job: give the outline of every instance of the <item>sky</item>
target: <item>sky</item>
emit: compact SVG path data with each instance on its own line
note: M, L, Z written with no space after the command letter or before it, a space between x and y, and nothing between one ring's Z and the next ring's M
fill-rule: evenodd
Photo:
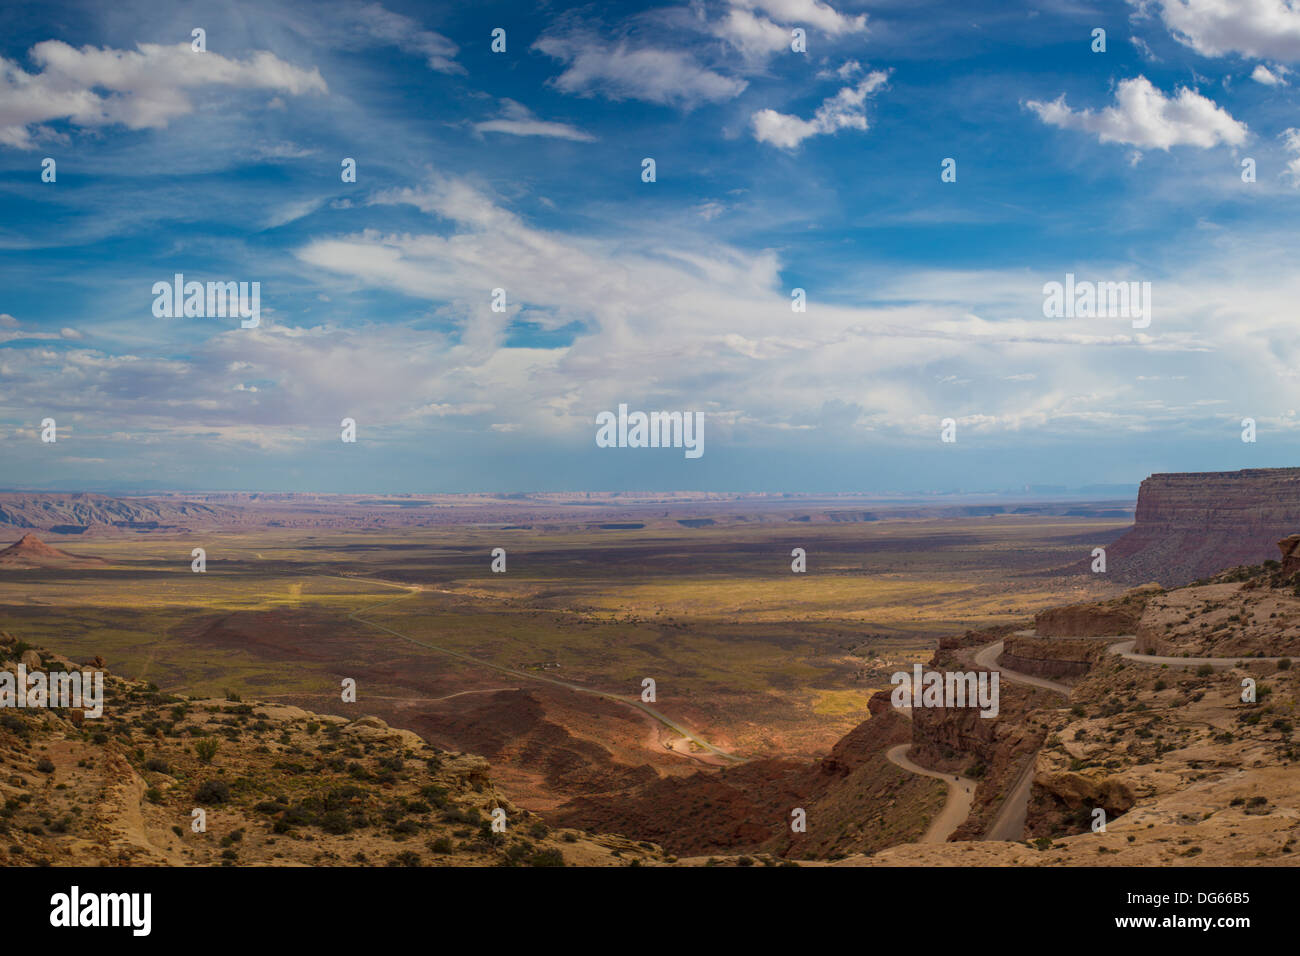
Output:
M912 493L1135 484L1151 472L1300 465L1298 308L1300 293L1300 9L1282 0L1132 0L1109 3L744 0L649 4L275 2L64 4L0 3L0 487L49 490L216 489L386 493L665 490ZM596 417L619 408L700 414L704 454L688 458L681 448L598 447ZM159 317L154 284L185 280L259 283L259 325L226 316ZM1045 286L1065 279L1149 288L1149 317L1044 314Z

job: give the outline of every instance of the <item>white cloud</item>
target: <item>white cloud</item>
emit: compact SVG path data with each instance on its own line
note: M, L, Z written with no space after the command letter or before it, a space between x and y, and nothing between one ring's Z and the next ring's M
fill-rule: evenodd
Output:
M407 16L387 10L380 4L374 3L361 8L353 16L348 18L347 24L355 34L365 38L394 46L403 51L424 57L428 68L447 74L463 74L466 70L453 60L458 52L458 45L440 33L420 28L418 22Z
M811 136L833 134L845 128L863 131L869 128L866 116L866 98L881 88L888 79L889 71L874 71L855 86L842 88L837 94L827 99L820 105L810 121L790 114L783 114L771 109L758 110L751 116L754 138L788 150L795 148Z
M263 50L244 60L233 60L214 52L193 53L188 43L173 45L142 44L134 51L89 47L75 48L55 39L36 44L29 53L41 72L28 73L16 63L0 57L0 144L32 149L32 126L64 118L80 128L120 124L132 129L164 127L172 120L194 110L186 90L215 86L279 91L295 95L328 90L317 68L300 69Z
M866 31L867 18L865 14L847 17L820 0L733 0L734 6L753 9L760 9L776 20L792 26L811 26L830 36Z
M290 202L282 205L269 214L262 228L269 229L277 228L303 218L315 212L325 203L325 199L323 197Z
M1300 7L1292 0L1157 0L1162 21L1178 41L1203 55L1213 57L1234 53L1256 58L1289 61L1300 60Z
M502 116L496 119L484 121L474 124L474 129L480 133L493 132L519 136L534 136L564 139L581 142L593 142L597 137L566 123L538 120L528 108L511 99L502 99Z
M788 48L792 40L790 30L748 10L733 7L714 27L715 34L728 42L748 59L761 59Z
M648 47L631 48L625 40L613 45L593 37L570 33L544 36L535 42L534 48L566 64L566 69L551 82L563 92L585 96L600 95L615 101L633 99L690 109L702 103L730 100L746 88L746 81L724 76L701 66L686 51Z
M1261 84L1270 86L1287 85L1284 77L1288 70L1283 67L1275 67L1271 70L1263 64L1258 64L1251 75L1251 79Z
M738 50L748 60L763 60L778 52L790 50L793 27L811 28L831 37L866 31L866 14L847 17L819 0L732 0L723 18L712 25L712 32Z
M833 430L837 440L871 434L933 442L938 418L951 416L982 430L1043 427L1066 436L1088 429L1137 430L1201 421L1193 401L1228 398L1236 408L1266 408L1300 384L1300 347L1289 317L1300 290L1293 237L1252 235L1235 251L1215 239L1200 256L1179 247L1174 272L1134 275L1105 263L1064 262L1049 276L1018 270L900 272L816 291L807 313L791 318L789 282L776 252L739 250L704 234L696 216L679 233L656 222L628 221L595 237L539 228L479 189L455 179L377 195L376 204L409 204L400 232L369 231L312 239L296 251L310 281L340 278L334 300L357 294L356 318L335 326L224 328L195 343L198 327L163 322L155 335L187 335L185 348L168 342L162 356L111 355L70 342L34 342L0 350L0 382L28 408L54 407L138 436L212 436L285 451L294 434L320 442L346 413L386 437L490 433L493 425L518 426L514 440L590 441L592 414L633 398L661 407L705 410L721 444L734 432ZM1156 308L1151 327L1140 335L1127 320L1042 319L1042 284L1069 271L1090 279L1153 279ZM516 348L511 325L537 317L576 331L557 348ZM410 297L409 309L386 295L380 323L361 319L374 288ZM512 313L491 312L491 289L507 287Z
M1300 128L1289 128L1279 135L1283 142L1284 147L1288 153L1292 154L1292 158L1287 162L1286 174L1292 181L1294 185L1300 185Z
M1168 149L1173 146L1186 145L1209 148L1222 143L1239 146L1246 140L1248 129L1211 100L1187 88L1178 88L1173 97L1167 97L1143 76L1119 82L1115 104L1098 112L1088 109L1073 111L1066 105L1064 93L1053 102L1028 101L1025 105L1049 125L1096 134L1102 143L1113 142L1145 148Z

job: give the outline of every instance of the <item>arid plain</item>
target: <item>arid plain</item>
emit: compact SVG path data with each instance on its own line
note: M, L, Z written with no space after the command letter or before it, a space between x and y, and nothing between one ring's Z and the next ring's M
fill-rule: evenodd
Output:
M1072 515L1062 506L980 516L901 509L849 521L835 508L696 502L621 521L509 524L497 521L374 529L299 527L128 532L91 536L55 535L58 548L104 559L103 566L4 569L0 577L0 629L70 658L100 654L115 674L155 683L164 693L274 701L341 716L372 714L446 749L485 755L495 780L522 807L545 812L573 798L616 793L654 779L755 758L815 759L868 717L868 702L895 671L929 659L939 638L1026 619L1046 607L1107 597L1119 590L1102 576L1062 573L1128 527L1128 517ZM347 677L357 681L357 703L342 702L340 686ZM807 572L792 572L792 550L806 551ZM494 548L506 550L504 574L491 571ZM191 570L193 548L206 551L205 572ZM641 700L645 679L654 680L654 703Z

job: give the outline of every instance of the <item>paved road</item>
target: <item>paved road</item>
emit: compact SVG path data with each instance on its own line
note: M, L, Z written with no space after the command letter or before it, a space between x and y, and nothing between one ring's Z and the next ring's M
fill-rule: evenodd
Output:
M987 840L1021 840L1023 835L1037 754L1028 760L1017 778L985 835ZM1136 635L1112 635L1092 639L1112 641L1107 652L1145 664L1191 667L1207 665L1217 669L1230 668L1242 660L1276 662L1281 658L1248 658L1168 657L1133 653L1136 642ZM997 661L1003 649L1003 642L999 641L983 647L975 656L976 665L987 668L998 668L1004 679L1059 691L1068 697L1069 688L1062 684L1018 673L998 666ZM1033 629L1015 632L1017 636L1039 637Z
M999 640L983 647L974 656L975 664L982 668L999 671L1002 679L1017 683L1049 690L1068 696L1069 687L1059 682L1020 673L998 665L998 659L1004 650L1004 642Z
M1178 667L1198 667L1207 665L1217 670L1232 668L1240 663L1264 662L1275 663L1283 659L1279 657L1256 657L1244 656L1227 658L1209 657L1176 657L1138 654L1133 652L1137 638L1125 638L1109 646L1108 652L1140 663Z
M906 755L911 744L899 744L890 749L887 754L888 759L901 768L914 773L942 780L947 784L947 799L944 807L933 821L920 842L925 843L943 843L966 819L970 812L977 782L962 776L934 771L919 766L908 759Z
M1030 755L984 835L984 840L996 840L1019 841L1024 838L1024 830L1027 819L1027 811L1038 753Z
M1216 669L1227 669L1244 662L1261 662L1276 663L1284 658L1278 657L1255 657L1247 656L1225 657L1178 657L1140 654L1133 652L1138 638L1133 634L1121 634L1078 639L1104 640L1112 642L1108 648L1108 652L1141 663L1157 665L1192 667L1209 666ZM1035 638L1040 637L1034 629L1015 632L1016 636ZM1052 637L1041 637L1045 640L1052 640Z
M396 598L361 608L348 615L351 619L386 632L405 641L469 663L523 679L550 684L576 692L603 698L640 711L719 758L734 763L744 763L746 759L722 750L679 723L669 718L637 697L625 697L534 673L522 671L485 661L457 651L415 639L394 629L361 616L363 611L373 611L425 590L417 585L408 585L349 575L322 575L401 589L407 592Z
M1021 840L1023 836L1035 767L1038 754L1037 750L1030 756L1005 797L996 815L986 831L984 838L988 840ZM998 660L1004 649L1004 641L996 641L980 649L975 656L975 661L978 666L999 671L1002 679L1059 693L1069 698L1069 687L1062 683L1013 671L999 665Z

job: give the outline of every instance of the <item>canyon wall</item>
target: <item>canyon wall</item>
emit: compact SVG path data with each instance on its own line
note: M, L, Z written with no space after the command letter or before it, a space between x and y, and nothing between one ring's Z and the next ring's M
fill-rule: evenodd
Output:
M1254 564L1277 557L1278 540L1300 530L1300 468L1271 468L1223 472L1154 474L1141 483L1132 529L1107 547L1107 573L1124 584L1157 581L1166 587L1180 586L1237 565Z

